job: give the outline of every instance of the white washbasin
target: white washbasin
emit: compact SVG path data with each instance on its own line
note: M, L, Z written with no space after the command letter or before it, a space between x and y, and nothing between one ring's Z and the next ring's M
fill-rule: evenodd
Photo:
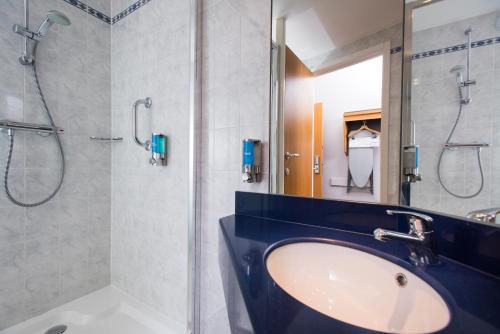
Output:
M450 313L446 304L439 294L427 283L412 273L384 259L356 249L331 244L315 242L299 242L278 247L269 254L266 261L267 268L274 281L284 290L294 298L313 309L335 319L357 326L372 330L393 333L431 333L444 328L449 323Z

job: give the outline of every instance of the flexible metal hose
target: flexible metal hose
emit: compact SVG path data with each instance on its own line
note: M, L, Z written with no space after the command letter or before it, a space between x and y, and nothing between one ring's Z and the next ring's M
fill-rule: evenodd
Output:
M467 199L475 197L481 192L484 186L484 173L482 168L481 155L481 149L477 147L477 157L478 163L481 179L481 183L479 189L471 195L461 195L454 193L446 187L442 179L441 173L441 169L442 161L444 154L447 149L446 144L449 144L459 122L460 121L463 109L463 105L461 101L463 100L463 95L461 87L458 87L459 95L460 105L457 117L453 126L448 136L445 145L443 145L438 162L437 171L439 182L445 191L451 195L455 197L463 199Z
M63 183L65 172L65 160L61 140L54 121L48 107L41 88L38 77L35 59L31 64L32 68L32 75L35 85L37 94L42 103L42 106L45 112L49 122L54 131L51 135L55 138L59 151L60 168L59 171L59 181L54 191L46 198L40 201L32 203L24 203L14 198L10 191L8 181L9 177L9 173L14 145L14 141L15 131L9 131L10 139L10 146L5 169L4 178L4 188L8 199L15 204L22 207L35 207L48 202L58 193ZM33 51L33 58L36 59L37 44L35 44Z

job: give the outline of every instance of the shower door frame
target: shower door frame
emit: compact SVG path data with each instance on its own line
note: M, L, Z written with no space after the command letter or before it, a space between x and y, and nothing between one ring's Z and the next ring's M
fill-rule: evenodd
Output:
M404 163L403 159L404 155L403 148L408 145L412 145L412 128L411 105L412 71L412 59L413 47L412 43L413 27L413 10L443 1L444 0L416 0L409 3L405 3L403 35L403 70L401 101L401 122L400 155L400 180L399 203L402 205L411 206L411 200L409 196L405 196L403 186L407 181L404 172Z
M201 60L199 57L201 50L201 0L190 0L190 84L189 89L190 93L189 110L189 136L188 205L188 280L187 303L188 307L187 312L187 334L194 334L200 333L200 266L201 262L200 241L200 186L198 181L199 165L199 156L201 152L201 145L199 132L201 128Z

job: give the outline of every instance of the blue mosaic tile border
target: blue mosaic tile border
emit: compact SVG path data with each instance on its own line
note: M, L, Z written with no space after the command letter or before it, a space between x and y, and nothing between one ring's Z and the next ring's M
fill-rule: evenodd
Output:
M110 24L112 23L112 18L103 13L99 11L79 0L62 0L65 2L76 7L81 10L87 13L104 22Z
M453 46L427 51L422 52L412 55L412 60L422 59L425 58L445 54L460 51L467 49L467 45L466 43ZM476 48L495 44L500 43L500 36L494 37L478 41L472 42L472 48Z
M127 8L116 15L112 18L112 24L114 24L121 20L132 13L137 10L151 1L152 0L139 0Z
M465 50L467 49L467 43L456 45L442 48L418 53L412 55L411 59L416 60L430 57L450 53ZM472 42L472 48L476 48L496 44L500 44L500 36L494 37ZM390 53L392 54L396 54L402 51L402 46L391 48Z
M126 17L151 1L152 0L139 0L134 3L116 15L111 17L101 12L79 0L62 0L65 2L76 7L85 12L106 23L110 24L114 24Z
M109 24L115 24L148 3L153 0L139 0L134 3L116 15L111 18L111 17L101 12L79 0L62 0L65 2L76 7L102 21ZM460 51L467 49L467 43L457 45L418 53L412 55L411 59L416 60L449 53ZM476 48L500 43L500 36L490 38L473 42L472 43L472 48ZM390 54L396 54L402 51L402 46L398 46L390 49Z

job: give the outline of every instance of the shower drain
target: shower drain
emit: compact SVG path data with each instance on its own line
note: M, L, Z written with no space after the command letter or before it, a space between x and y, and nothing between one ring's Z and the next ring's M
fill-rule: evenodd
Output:
M57 325L48 329L45 333L46 334L60 334L64 333L67 329L67 326L65 325Z
M397 273L395 276L395 280L397 285L400 287L404 287L406 286L408 282L406 276L402 273Z

